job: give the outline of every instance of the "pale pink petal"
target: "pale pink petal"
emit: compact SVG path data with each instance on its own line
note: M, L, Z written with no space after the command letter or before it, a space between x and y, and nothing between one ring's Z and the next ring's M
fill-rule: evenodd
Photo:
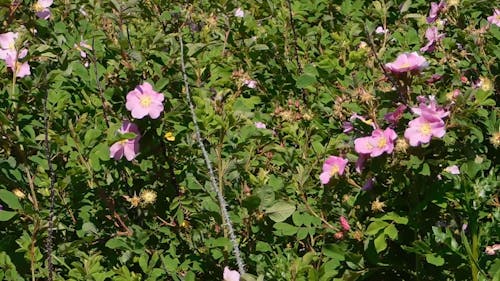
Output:
M329 182L330 178L331 177L329 172L322 172L320 175L320 182L323 184L327 184Z
M124 154L127 160L129 161L133 160L136 156L138 149L138 142L136 145L136 142L132 140L129 140L124 146Z
M18 70L17 68L16 76L20 78L27 76L28 76L32 73L30 71L30 67L28 63L29 62L25 62L20 65L18 65Z
M240 275L238 272L238 271L231 270L227 267L224 268L223 277L224 281L240 281Z
M122 143L120 142L115 142L110 148L110 158L115 158L113 159L118 160L122 158L123 156L124 151L124 147Z

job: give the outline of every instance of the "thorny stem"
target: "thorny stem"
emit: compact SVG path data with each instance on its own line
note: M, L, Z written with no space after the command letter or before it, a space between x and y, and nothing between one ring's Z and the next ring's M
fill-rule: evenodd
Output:
M47 109L48 91L46 91L46 95L44 101L44 117L45 137L44 141L45 143L46 155L48 166L48 172L50 180L50 187L49 185L50 193L50 207L48 231L47 244L47 252L48 256L47 260L49 273L48 280L51 281L53 280L53 266L52 262L53 232L54 208L54 200L55 194L54 185L55 183L54 172L52 168L50 149L49 138L48 136L49 132L49 121Z
M297 65L298 69L298 73L300 76L303 72L303 69L301 63L300 64L298 45L297 35L294 23L292 7L291 1L287 0L289 15L289 19L293 35L293 42L295 54L295 58ZM302 98L305 103L306 101L306 94L305 89L301 88Z
M233 246L233 252L237 262L239 271L242 276L245 272L245 266L241 257L239 246L237 240L232 223L227 210L227 204L223 194L219 191L213 168L204 144L201 135L193 103L191 97L184 59L184 47L183 43L182 30L179 28L179 33L180 55L182 75L183 78L187 101L189 106L193 121L197 141L202 151L206 165L208 169L212 191L217 194L222 216L226 222L229 234L229 236Z

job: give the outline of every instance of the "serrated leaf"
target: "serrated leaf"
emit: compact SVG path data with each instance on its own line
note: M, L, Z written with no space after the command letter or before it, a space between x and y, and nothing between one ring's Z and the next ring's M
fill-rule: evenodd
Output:
M315 76L311 75L306 73L307 74L302 74L296 81L296 86L299 88L305 88L312 85L317 81Z
M266 212L269 217L275 222L282 222L292 215L296 208L294 204L287 202L283 201L279 201L270 207L266 209Z

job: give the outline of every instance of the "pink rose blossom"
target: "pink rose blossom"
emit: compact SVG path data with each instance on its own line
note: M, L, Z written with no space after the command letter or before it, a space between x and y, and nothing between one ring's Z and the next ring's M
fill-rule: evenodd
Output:
M420 103L419 107L413 108L411 108L412 112L420 116L422 116L432 122L440 121L449 115L449 112L438 106L433 96L429 96L431 97L428 99L422 99L421 103ZM428 103L427 105L425 104Z
M135 124L128 121L124 121L121 127L117 132L121 134L130 133L135 133L136 137L133 139L124 139L117 142L113 144L110 148L110 158L114 158L116 160L120 160L125 154L126 159L129 161L133 160L139 152L139 141L141 137L138 127Z
M344 216L341 216L340 218L340 222L341 226L344 231L348 231L350 230L350 226L348 221L347 220Z
M15 56L16 50L15 45L15 41L18 37L18 33L8 32L6 33L0 34L0 59L5 60L10 53L11 56L14 52L14 56Z
M27 54L27 49L22 49L19 53L15 52L8 53L5 59L5 62L7 66L8 67L15 73L16 77L20 78L31 75L30 68L28 62L24 62L22 63L17 60L24 58Z
M241 8L237 8L234 13L235 17L243 18L244 16L244 12Z
M255 122L254 124L257 129L266 129L266 125L262 122Z
M429 23L433 23L438 17L440 13L446 6L446 4L444 0L443 0L438 3L434 2L431 3L431 7L429 12L429 16L427 18L427 22Z
M405 131L404 136L408 139L411 146L417 146L423 143L429 143L432 136L436 137L441 138L446 134L445 125L443 121L432 122L422 116L409 122L409 127Z
M386 34L388 31L389 30L382 27L383 26L378 26L375 31L376 34Z
M243 82L243 84L247 86L248 88L255 89L257 85L257 81L248 79L245 79Z
M139 119L141 119L147 115L148 115L153 119L157 119L160 115L164 108L163 105L164 96L160 93L154 91L152 87L148 82L144 82L142 85L138 85L135 89L128 93L127 96L126 108L132 113L132 117Z
M460 171L458 166L457 165L454 165L450 166L444 169L444 171L454 175L456 175L460 174Z
M445 35L439 32L437 27L429 27L426 31L425 36L428 41L426 45L419 50L422 52L433 52L435 48L436 43L440 41L441 39L445 37Z
M487 19L489 23L497 26L500 27L500 9L498 9L496 8L492 16L487 17Z
M389 128L384 130L376 129L373 131L371 136L359 138L354 141L355 145L355 151L361 154L368 154L372 157L377 157L385 152L389 154L393 152L394 146L394 142L397 138L397 135L393 129Z
M398 56L394 62L385 64L386 69L396 74L400 74L406 72L419 72L428 66L428 63L424 57L419 55L416 51L411 53L404 53Z
M224 269L223 276L223 280L226 281L239 281L240 279L240 275L238 271L232 270L231 270L226 266Z
M340 157L334 156L330 156L325 162L323 165L323 171L320 175L320 180L322 184L327 184L330 180L331 177L337 175L342 175L348 162L348 160Z
M49 8L53 3L53 0L38 0L34 5L34 9L38 18L47 20L48 19L51 17L51 12Z

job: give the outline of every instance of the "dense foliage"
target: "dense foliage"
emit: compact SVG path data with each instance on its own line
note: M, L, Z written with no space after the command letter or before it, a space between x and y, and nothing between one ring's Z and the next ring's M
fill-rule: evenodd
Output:
M242 280L500 280L500 212L499 165L500 131L499 103L500 11L490 1L452 0L433 3L426 1L307 0L191 1L98 1L0 0L0 280L237 280L240 272ZM199 142L197 127L214 171L213 180ZM233 250L238 245L245 268L237 274L238 263ZM192 98L198 126L193 121L187 92ZM228 217L223 216L222 207L227 207Z

